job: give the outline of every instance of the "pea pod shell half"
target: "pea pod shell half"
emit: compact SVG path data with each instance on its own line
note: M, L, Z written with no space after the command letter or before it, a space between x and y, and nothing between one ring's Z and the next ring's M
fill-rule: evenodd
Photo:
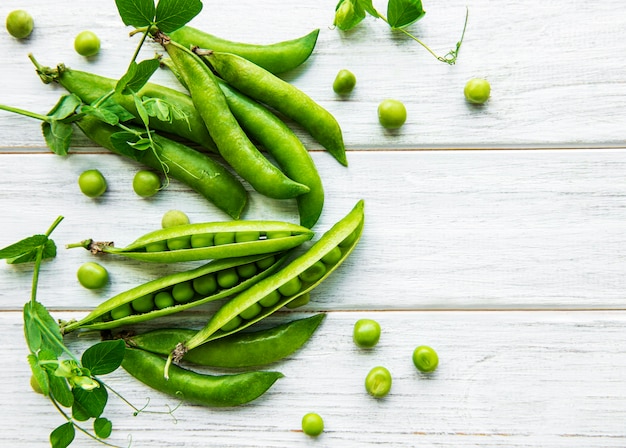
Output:
M213 407L229 407L241 405L252 401L265 393L277 380L283 376L280 372L258 371L216 376L199 373L176 366L171 366L169 372L169 379L164 378L163 373L165 366L165 359L155 354L132 348L126 348L122 366L129 374L150 387L183 401Z
M66 334L79 329L100 330L110 329L146 321L183 311L206 303L228 297L249 287L256 282L275 272L285 261L288 256L285 252L271 266L250 278L244 280L231 288L222 289L212 295L185 303L179 303L167 308L154 310L145 313L135 314L119 319L108 321L100 321L99 319L114 309L133 300L183 282L191 280L212 273L264 259L272 255L262 255L215 260L197 268L178 273L167 275L135 287L114 296L103 302L85 317L79 321L69 323L62 327L62 332Z
M199 332L172 353L172 359L176 361L180 360L186 352L199 346L208 341L226 336L241 330L266 317L314 288L324 280L346 259L356 246L361 236L364 222L364 203L361 199L352 211L330 229L307 251L289 263L276 273L256 283L246 290L231 299L219 309ZM284 297L274 306L264 308L260 314L233 330L227 332L220 330L225 324L293 278L297 277L348 238L353 236L349 245L342 248L341 258L319 279L312 283L303 283L303 287L294 295Z
M294 320L266 329L249 332L241 332L206 343L188 352L185 356L186 361L198 365L223 368L240 368L260 366L276 362L292 354L304 345L311 337L325 317L321 312L310 317ZM198 330L177 328L162 328L129 337L125 339L129 346L166 356L173 350L180 341L190 339Z
M125 247L104 246L101 251L144 261L168 263L227 258L278 252L293 248L312 238L314 233L308 228L295 224L277 221L242 221L237 221L187 224L154 231L144 235ZM291 236L272 238L264 238L254 241L239 242L195 248L149 252L143 250L147 244L162 242L174 238L189 237L193 235L246 232L257 231L265 234L269 232L290 232Z

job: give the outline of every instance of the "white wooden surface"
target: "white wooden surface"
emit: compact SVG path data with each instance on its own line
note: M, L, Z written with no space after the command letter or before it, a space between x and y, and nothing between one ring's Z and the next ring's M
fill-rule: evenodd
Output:
M342 168L299 129L295 128L312 152L327 190L327 204L315 231L323 233L361 198L365 199L367 223L361 244L342 268L314 292L312 304L295 312L278 314L271 322L326 311L327 319L311 341L292 357L271 367L286 374L262 399L240 408L216 410L184 405L171 416L146 413L134 418L129 408L113 398L106 414L116 426L111 443L139 447L205 446L234 447L354 446L539 447L626 447L626 305L625 177L626 27L622 2L490 2L486 0L425 3L426 17L410 29L443 54L458 40L467 4L471 16L458 64L451 67L438 63L419 46L370 18L349 34L331 28L335 2L242 1L209 4L193 24L234 40L270 42L296 37L318 27L322 31L314 54L305 66L284 76L333 112L343 127L350 167ZM47 152L37 122L0 112L0 247L44 229L60 214L66 217L53 236L61 248L56 259L43 265L39 297L58 318L80 317L103 299L173 268L110 258L102 260L113 277L110 287L96 293L80 288L74 277L76 268L91 257L86 251L61 249L64 244L91 237L127 242L159 225L161 215L170 208L183 209L194 222L227 219L218 210L177 182L156 197L145 201L135 196L129 184L139 165L107 153L78 136L74 154L62 159ZM0 103L44 113L63 91L40 83L26 55L30 51L46 66L64 62L71 67L117 77L123 72L137 40L129 39L112 2L58 0L54 2L4 0L0 5L0 17L17 8L29 9L37 25L31 38L20 42L0 31ZM0 337L4 346L0 381L4 405L0 407L2 447L47 446L48 433L63 420L45 399L31 392L20 310L29 297L31 270L26 266L0 266ZM174 401L140 385L121 371L111 376L111 385L141 407L149 396L151 410L162 411ZM385 132L376 121L376 105L386 96L404 100L410 117L399 132ZM357 349L350 340L353 322L365 316L379 320L384 332L379 346L370 352ZM253 193L246 217L297 220L293 202L268 200ZM372 400L363 389L364 376L373 365L386 365L395 377L392 392L385 400ZM100 201L89 200L79 193L75 180L82 170L97 166L106 175L110 189ZM494 94L485 107L468 106L462 96L463 83L473 75L489 78ZM414 346L428 343L439 351L441 366L431 378L418 374L409 359ZM74 54L73 36L88 28L102 37L102 53L91 61ZM349 100L336 97L330 86L339 68L350 68L358 77L358 86ZM325 418L326 433L313 440L298 431L303 413L317 411ZM211 306L183 316L188 324L201 325ZM94 339L67 340L79 353ZM175 87L169 73L158 72L155 80ZM79 434L76 446L99 446ZM150 43L144 51L147 58L158 48Z

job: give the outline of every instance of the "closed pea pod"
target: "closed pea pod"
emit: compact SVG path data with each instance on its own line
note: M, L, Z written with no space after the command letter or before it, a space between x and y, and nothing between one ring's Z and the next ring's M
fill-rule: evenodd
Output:
M202 60L190 51L171 41L167 36L159 35L159 40L167 51L189 91L196 109L202 118L221 155L238 174L250 183L255 190L264 195L272 198L281 199L293 198L309 191L309 187L291 180L263 156L259 150L254 146L231 113L223 93L218 85L214 75Z
M266 317L286 305L304 295L318 285L327 277L346 259L356 246L362 232L364 220L364 201L359 201L352 211L330 229L307 251L289 263L276 273L256 283L248 289L240 293L221 306L202 329L189 339L180 343L170 355L170 359L176 362L180 361L187 352L211 340L223 337L241 330ZM291 283L294 278L299 278L301 285L299 290L288 296L282 295L276 303L267 307L263 307L261 312L252 319L241 323L239 327L226 331L222 329L223 325L254 304L260 301L276 290L280 291L281 286ZM351 244L342 246L342 258L333 265L328 267L324 275L313 283L308 283L301 280L299 276L320 260L323 256L337 247L347 238L351 239Z
M116 247L109 243L103 243L86 240L65 246L69 248L76 247L83 247L94 253L101 252L123 256L144 261L166 263L227 258L278 252L293 248L312 238L313 232L309 229L292 223L276 221L238 220L237 221L223 222L196 223L176 226L147 233L125 247ZM237 242L236 234L248 234L254 231L257 239ZM202 235L203 239L210 246L200 246L189 243L195 235ZM172 242L186 242L180 248L168 249ZM272 237L272 232L285 232L284 235L276 238Z
M80 329L91 330L105 330L138 323L169 315L233 295L249 287L256 282L266 277L279 269L286 259L287 254L281 256L267 255L240 257L213 261L197 268L165 276L137 286L112 297L102 303L81 320L68 322L62 325L62 332L66 334ZM238 278L234 284L221 288L217 287L206 294L204 290L193 288L194 281L217 275L221 272L232 269L237 266L253 263L267 258L273 259L273 263L265 269L260 271L254 276L243 280ZM145 296L151 296L153 300L148 300ZM148 307L151 302L154 306Z
M343 165L347 167L347 161L341 128L333 115L301 90L253 63L234 54L196 49L195 51L203 55L205 59L227 83L248 96L272 107L299 124L305 129Z
M132 348L126 348L122 366L131 375L143 383L159 391L187 402L213 407L223 407L238 406L252 401L267 391L277 380L283 376L280 372L247 372L235 374L214 376L202 374L175 366L171 367L169 380L163 377L165 362L163 358L155 354Z
M187 48L194 46L233 53L245 58L275 74L282 73L297 67L307 60L315 47L319 33L319 29L315 29L307 35L290 40L268 44L255 44L239 42L235 42L218 37L189 26L185 26L169 34L170 38L183 46Z

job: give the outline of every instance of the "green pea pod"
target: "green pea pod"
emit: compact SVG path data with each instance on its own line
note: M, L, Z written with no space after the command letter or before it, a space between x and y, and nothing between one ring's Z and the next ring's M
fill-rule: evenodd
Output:
M215 77L203 61L190 51L170 40L167 36L160 34L157 40L161 43L176 66L178 72L184 80L196 109L201 116L222 157L227 161L229 165L257 191L266 196L277 199L284 199L293 198L309 191L309 187L291 180L265 157L252 143L231 112Z
M260 371L216 376L202 374L175 366L170 369L169 379L163 378L163 371L166 361L161 357L152 353L132 348L126 348L122 366L128 373L143 383L154 389L187 402L212 407L229 407L241 405L252 401L264 394L276 381L283 376L280 372L268 372Z
M276 74L288 71L299 66L309 58L316 44L320 29L316 29L304 36L291 40L262 45L229 41L210 34L189 26L185 26L169 34L172 40L187 48L194 46L237 54Z
M67 244L67 248L83 247L94 253L108 253L149 262L171 263L237 257L273 253L291 249L312 238L313 234L311 230L296 224L278 221L237 220L228 222L218 222L196 223L175 226L150 232L140 237L126 247L116 247L111 243L86 240L73 244Z
M247 203L248 196L247 192L239 180L223 166L208 156L192 149L187 146L164 137L154 134L153 138L157 145L156 155L152 150L137 150L130 147L122 152L111 140L112 136L117 133L120 129L109 125L92 116L86 116L75 122L81 130L91 141L117 154L134 159L154 169L163 170L162 161L168 166L168 176L180 181L199 193L231 217L235 219L239 219Z
M187 94L167 87L152 83L147 83L137 93L138 97L160 101L168 105L168 113L163 116L149 115L149 125L151 129L168 133L198 144L217 154L217 149L206 128L202 119L195 110L192 100ZM92 104L115 90L117 80L78 70L73 70L61 64L54 68L40 66L33 57L29 55L36 67L37 72L44 83L56 82L69 92L75 94L86 104ZM122 107L136 117L133 121L138 125L142 125L133 96L114 92L109 101Z
M232 296L277 271L286 260L287 254L279 255L271 255L240 257L213 261L197 268L165 276L132 288L110 298L102 303L81 320L63 324L61 330L65 334L81 329L90 330L102 330L131 325L180 312L213 301ZM239 267L254 265L256 269L253 275L246 279L236 274ZM169 305L160 309L155 299L160 295L167 294L171 297ZM202 282L213 282L207 291ZM228 276L228 283L220 283L223 276ZM268 267L262 262L267 261ZM141 303L141 308L135 304ZM143 305L148 301L148 306Z
M242 332L206 343L188 352L185 356L185 361L199 365L222 368L243 368L261 366L276 362L292 354L304 345L311 337L326 316L320 313L307 318L298 319L269 328L252 332ZM166 356L175 348L176 344L182 340L190 339L197 331L192 329L172 329L158 329L126 338L127 344L133 347Z
M356 246L360 238L364 222L364 203L361 199L352 211L330 229L308 250L276 273L256 283L248 289L237 295L220 307L203 328L187 341L182 341L169 356L175 362L180 361L187 352L211 340L220 338L237 332L248 327L308 293L325 279L346 259ZM270 294L279 291L278 301L261 308L253 318L243 321L233 329L227 325L249 308L263 302ZM314 267L318 273L314 276L309 274ZM291 288L295 284L297 288Z
M248 96L270 106L296 122L305 129L343 165L347 167L347 161L341 128L332 114L295 86L281 79L259 66L239 56L229 53L206 50L195 49L196 54L201 54L204 58L227 83Z

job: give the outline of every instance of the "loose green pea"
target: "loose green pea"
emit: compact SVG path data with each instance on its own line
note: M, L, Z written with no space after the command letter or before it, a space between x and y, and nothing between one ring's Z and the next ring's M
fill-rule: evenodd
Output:
M154 300L155 306L159 309L163 309L168 308L173 306L175 302L173 297L171 293L166 291L161 291L155 295Z
M351 93L354 88L356 84L356 78L354 74L350 71L346 69L341 69L338 73L333 83L333 89L337 94L344 95Z
M303 416L302 421L302 429L304 433L310 436L314 437L319 436L323 432L324 428L324 422L322 418L319 414L315 413L308 413Z
M214 243L217 247L217 245L231 244L235 242L235 233L233 232L220 232L214 236Z
M184 303L190 301L194 297L195 293L191 281L186 281L177 284L173 286L172 291L172 295L175 301L180 303Z
M91 198L96 198L104 194L107 189L107 184L105 178L99 170L95 169L87 170L80 174L78 181L79 188L83 194Z
M80 266L77 272L77 277L80 284L84 287L90 289L98 289L103 287L108 283L109 279L108 271L104 267L97 263L93 262L86 262Z
M260 232L256 231L248 231L244 232L237 232L235 235L235 240L237 243L253 241L256 241L260 239Z
M230 268L217 272L217 282L220 287L225 288L230 288L236 285L239 281L239 277L237 273L235 268Z
M125 303L112 310L111 311L111 318L114 320L122 319L123 318L131 315L132 313L131 303Z
M18 39L23 39L29 36L32 32L34 25L33 17L27 12L23 10L14 10L7 15L6 22L6 28L10 35Z
M134 190L136 194L142 197L149 197L153 196L160 190L161 186L161 181L158 175L152 171L144 170L140 170L134 176L132 185Z
M268 294L258 302L261 306L266 307L270 307L275 305L282 297L278 290L275 290Z
M148 294L132 301L131 303L134 310L140 313L143 313L151 311L154 309L154 299L152 294Z
M191 248L199 248L212 246L214 241L214 234L195 234L191 236Z
M428 346L423 345L417 347L414 351L412 357L413 362L416 368L420 371L424 373L428 373L432 372L437 368L439 360L437 354L435 350Z
M323 277L327 270L323 262L317 261L310 267L299 275L300 279L304 282L309 283L313 283Z
M261 270L265 270L275 262L275 257L273 256L268 256L270 257L264 258L256 262L256 264Z
M187 236L182 236L184 237L171 238L167 240L167 248L170 250L180 250L187 249L191 248L191 239Z
M236 267L238 275L242 278L249 278L254 276L257 272L257 265L254 263L248 263L250 264L246 264Z
M478 104L482 104L486 102L489 98L491 89L490 84L486 79L476 78L471 78L466 84L464 90L464 95L467 100L471 103Z
M187 215L183 212L179 210L169 210L163 215L161 223L163 229L168 228L180 225L189 224L189 219Z
M193 280L192 284L195 291L200 295L207 296L213 293L217 290L217 282L215 274L207 274Z
M333 265L337 263L341 258L343 254L342 253L341 249L339 247L335 247L329 252L321 258L322 262L329 265Z
M377 366L370 370L365 380L365 388L370 395L376 398L382 398L388 394L392 385L392 378L389 370L381 366Z
M221 328L222 331L227 332L231 331L237 328L242 323L242 319L240 316L236 316L228 322L223 326Z
M295 277L280 286L278 290L284 296L290 296L295 294L299 292L302 286L302 282L299 277Z
M358 347L365 348L372 348L378 343L381 333L381 327L377 321L370 319L359 319L355 324L353 330L353 340Z
M158 241L156 242L150 243L145 246L146 252L160 252L165 251L168 249L167 245L167 241Z
M77 53L83 56L89 57L94 56L99 52L100 48L100 40L96 34L90 31L81 31L75 38L74 47Z
M254 304L250 306L239 314L240 317L245 320L249 320L253 318L259 314L261 312L262 308L260 304L258 303L254 303Z
M310 301L310 293L307 292L294 300L293 300L286 304L286 308L291 309L293 309L301 307L309 303Z
M380 124L387 129L396 129L401 127L405 123L407 116L407 112L403 103L394 99L386 99L381 102L378 107L378 115Z

